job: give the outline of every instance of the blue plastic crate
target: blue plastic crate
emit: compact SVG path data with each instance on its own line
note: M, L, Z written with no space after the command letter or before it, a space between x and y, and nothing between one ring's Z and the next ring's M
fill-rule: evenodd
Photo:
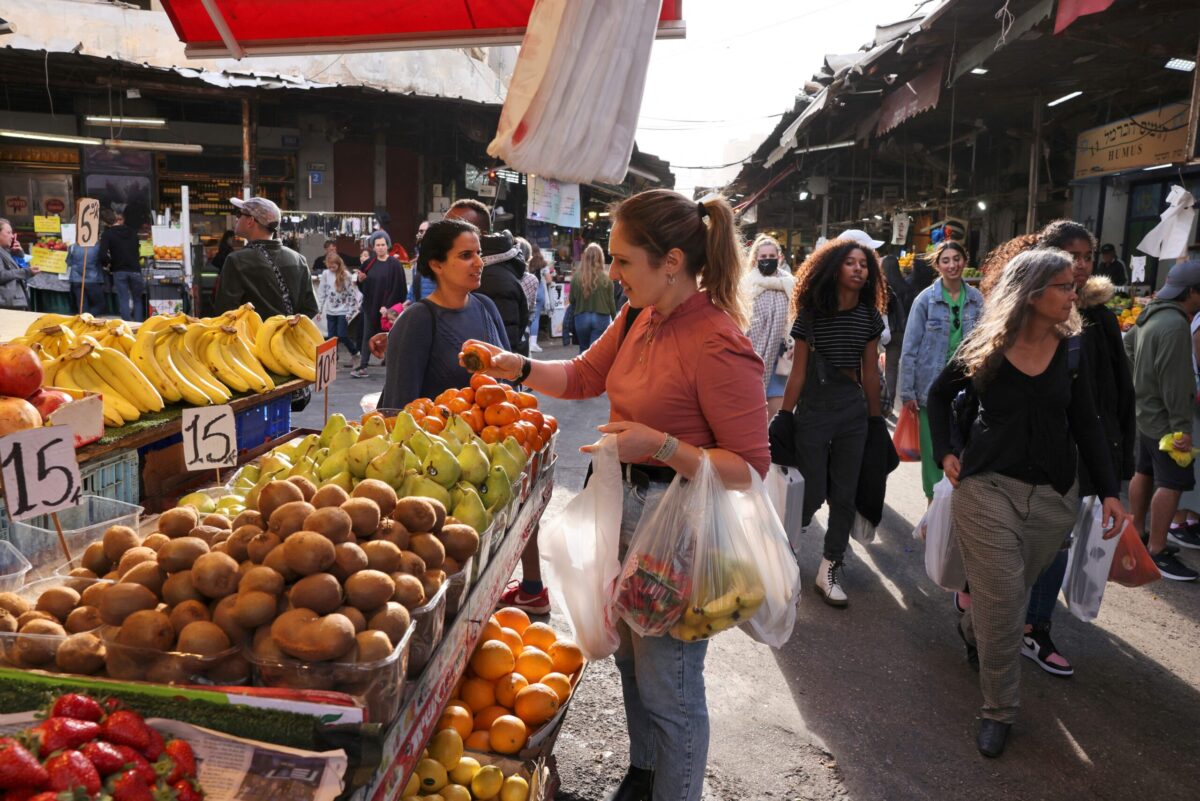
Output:
M288 433L291 428L291 397L286 395L262 405L237 413L235 420L239 450L249 450Z
M83 495L110 499L136 505L140 499L140 480L139 455L137 449L128 449L80 466ZM7 537L10 527L10 521L2 499L0 499L0 539Z

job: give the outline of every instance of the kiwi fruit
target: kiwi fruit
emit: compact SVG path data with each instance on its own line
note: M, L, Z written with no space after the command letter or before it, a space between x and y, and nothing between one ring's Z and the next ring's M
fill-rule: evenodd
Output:
M112 585L107 582L92 582L80 592L80 605L93 606L98 606L100 598L106 589Z
M162 598L169 606L175 606L190 601L204 602L208 599L195 588L190 570L184 570L170 575L163 583L161 591Z
M228 554L228 547L227 543L223 542L214 543L211 547L210 552L215 553Z
M291 569L287 561L285 550L282 545L272 550L263 561L262 566L271 568L283 576L285 583L290 583L301 576Z
M390 641L399 643L406 632L411 622L411 617L408 610L400 604L395 602L387 602L384 606L373 614L368 620L368 629L380 631L387 635Z
M0 594L0 609L4 609L13 615L17 616L33 608L26 599L19 595L13 592L4 592Z
M373 538L375 540L386 541L391 542L403 550L408 548L410 537L409 531L400 523L390 518L382 518Z
M230 611L234 620L244 628L251 629L268 623L276 617L278 601L276 595L258 590L249 590L237 593L235 602Z
M146 679L149 666L145 664L145 655L136 650L119 648L106 649L106 674L111 678L122 680L135 681Z
M91 631L100 627L102 623L98 608L90 606L80 606L73 609L64 622L64 627L68 633Z
M198 514L195 508L188 506L181 506L163 512L158 519L158 531L171 538L186 536L198 523Z
M238 562L243 563L249 560L249 543L257 536L262 533L262 529L252 525L246 525L233 530L226 542L227 546L226 552Z
M464 524L444 525L439 537L444 546L446 555L450 556L461 564L477 553L480 541L479 534L470 526Z
M149 548L139 546L127 550L121 558L118 564L117 569L118 574L122 576L126 574L131 568L138 564L149 561L155 561L157 556L155 551Z
M94 542L86 547L80 559L80 565L90 570L98 575L102 575L110 570L116 560L108 558L102 542Z
M121 625L120 630L115 638L117 643L124 646L162 651L170 650L175 643L176 634L167 615L157 610L142 610L130 614Z
M247 544L247 552L251 561L257 564L262 564L268 553L269 553L282 543L282 538L275 534L266 531L254 536Z
M348 618L353 625L356 633L364 631L367 625L366 617L362 611L352 606L345 605L338 608L336 612Z
M391 542L374 540L362 544L362 549L367 557L369 569L380 571L386 573L396 572L400 563L401 555L401 549Z
M94 634L83 631L70 634L59 646L55 655L55 663L58 670L67 673L89 675L100 672L106 665L106 649L101 639Z
M339 507L350 498L349 494L341 487L335 484L327 484L317 490L313 497L309 500L315 508Z
M135 530L127 526L119 525L112 525L102 535L101 542L105 555L110 562L118 562L125 552L141 544L141 539Z
M193 584L199 592L209 598L218 599L236 592L240 576L237 563L227 554L210 552L199 557L194 563L191 571Z
M232 522L228 516L220 513L210 513L200 521L201 525L228 530L232 530Z
M7 610L0 609L0 633L15 633L18 629L16 616Z
M311 480L304 476L291 476L286 480L298 487L301 491L303 500L311 502L312 499L317 491L317 487Z
M139 583L114 584L106 588L100 598L99 607L101 617L105 624L117 626L123 625L124 621L135 612L155 609L159 599L147 588Z
M268 531L286 540L289 535L303 529L304 520L315 511L315 507L306 502L300 500L284 504L276 509L269 518Z
M251 673L250 662L240 653L234 653L217 661L217 663L208 667L207 675L210 680L219 685L236 685L248 683Z
M67 576L63 578L62 585L81 593L83 589L97 581L97 577L85 568L78 567L70 570Z
M34 619L22 626L15 642L15 660L20 666L39 667L53 660L61 641L55 638L66 637L67 631L57 622L52 620Z
M197 537L186 536L171 540L160 548L157 553L157 565L169 574L191 569L198 558L210 552L210 545L204 540Z
M329 573L317 573L305 577L295 583L289 594L289 599L293 608L309 609L320 615L331 613L343 604L343 593L341 584Z
M263 566L254 566L242 575L239 581L238 588L238 593L253 591L265 592L277 597L283 591L284 583L283 576L271 568Z
M70 612L77 606L80 600L80 594L75 590L65 586L47 588L39 597L35 609L41 611L49 613L60 622L65 621Z
M198 600L188 600L174 606L169 613L169 619L175 631L182 631L188 624L199 621L210 621L210 614L208 608L204 603Z
M148 561L137 564L122 576L120 583L136 583L145 586L157 596L161 596L165 577L165 573L158 564L152 561Z
M232 613L237 601L237 595L229 595L214 604L211 608L211 621L221 628L232 643L243 643L248 636L249 630L239 624Z
M335 546L335 563L328 569L335 577L344 582L348 577L361 570L367 569L369 562L367 555L358 544L350 542L344 542Z
M426 500L434 510L435 514L435 521L430 533L438 534L443 527L448 516L448 512L442 502L433 498L426 498Z
M228 537L228 530L212 526L204 525L197 525L188 532L187 536L199 538L210 545L220 541L222 537Z
M444 560L441 569L448 575L456 574L461 571L462 566L458 561L448 555Z
M411 610L423 605L426 601L423 583L416 576L398 572L391 575L395 588L392 600Z
M252 525L264 530L267 528L266 519L257 510L244 510L235 517L231 524L231 528L236 531L239 528L245 525Z
M376 662L386 658L392 653L394 646L385 632L378 630L369 630L356 633L356 648L357 652L355 661L361 663Z
M166 543L170 541L170 538L159 532L155 532L145 538L142 542L142 547L147 547L156 552Z
M351 517L354 534L360 537L368 537L374 534L379 525L380 516L380 507L373 499L365 497L352 497L339 507Z
M366 498L374 500L379 509L380 515L385 517L391 514L397 502L397 493L389 484L377 479L368 478L361 481L356 485L351 493L351 498Z
M320 533L336 545L348 541L354 541L353 522L350 515L344 509L337 507L326 507L317 509L304 520L303 530Z
M395 583L387 573L377 570L368 569L353 574L345 581L345 592L348 603L352 606L364 611L377 609L390 600L395 592Z
M43 620L56 623L59 622L55 616L48 612L31 609L17 617L17 625L18 631L22 630L28 623L37 620Z
M288 566L294 573L304 576L325 571L334 564L336 557L335 545L320 533L309 531L297 531L286 538L283 544L284 558Z
M422 558L427 570L440 568L444 560L446 552L442 543L434 534L414 534L410 540L410 550Z
M213 536L210 544L214 546L226 543L231 535L231 531L227 529L219 529L217 533Z
M409 550L405 550L401 552L399 564L395 572L401 572L416 576L423 574L426 569L426 565L423 559L415 553Z
M426 598L431 599L440 590L446 579L446 574L441 569L428 569L418 578L422 583Z
M193 674L193 668L198 668L195 658L182 658L174 654L165 654L152 661L146 669L144 677L146 681L162 685L194 683Z
M273 480L264 485L259 494L257 506L260 514L269 521L276 510L288 503L304 501L303 491L296 484L283 480Z
M432 532L437 521L437 515L431 499L420 497L406 497L398 500L391 516L405 527L409 532Z
M217 625L208 621L195 621L184 627L179 633L176 650L183 653L210 657L227 650L231 647L231 643L225 632Z

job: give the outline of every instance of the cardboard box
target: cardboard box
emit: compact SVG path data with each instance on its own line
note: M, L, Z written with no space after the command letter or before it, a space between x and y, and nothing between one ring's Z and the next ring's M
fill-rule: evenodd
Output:
M74 435L74 445L77 449L100 439L104 433L103 405L100 394L80 390L55 387L44 387L64 392L76 399L59 407L50 414L46 424L51 425L66 425L71 427Z

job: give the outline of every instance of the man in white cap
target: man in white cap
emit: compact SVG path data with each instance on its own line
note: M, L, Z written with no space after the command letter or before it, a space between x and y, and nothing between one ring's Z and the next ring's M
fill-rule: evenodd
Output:
M247 247L229 254L222 268L216 293L215 306L217 315L236 308L249 301L263 318L281 314L304 314L312 318L319 312L306 259L299 253L284 246L276 239L281 213L277 205L266 198L253 197L245 200L234 198L230 199L238 216L234 232L248 242Z

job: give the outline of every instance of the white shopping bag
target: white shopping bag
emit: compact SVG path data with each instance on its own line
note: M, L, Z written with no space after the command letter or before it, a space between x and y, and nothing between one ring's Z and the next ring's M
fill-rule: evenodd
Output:
M1068 561L1062 589L1065 601L1071 614L1082 621L1089 622L1095 619L1098 615L1114 557L1120 538L1104 539L1102 526L1103 508L1096 496L1087 496L1083 501L1074 530L1074 540L1068 554Z
M765 601L755 616L741 627L754 639L774 648L780 648L790 639L796 618L801 586L799 568L789 541L790 531L785 530L762 481L755 470L751 470L752 486L749 491L734 493L734 506L743 525L759 564L759 570L765 593ZM799 481L801 505L803 497L803 478Z
M785 532L793 553L797 553L800 546L800 537L803 524L803 512L805 485L803 476L797 468L771 464L764 483L766 492Z
M615 435L605 435L593 457L593 473L587 486L571 500L561 514L541 529L538 539L545 583L557 607L563 611L584 655L593 661L613 654L619 645L616 614L612 607L613 588L622 568L618 556L623 503L623 492Z
M948 479L944 478L935 485L933 501L913 532L914 538L925 540L925 563L927 575L936 584L949 591L961 591L966 583L965 571L952 523L951 504L953 488Z

